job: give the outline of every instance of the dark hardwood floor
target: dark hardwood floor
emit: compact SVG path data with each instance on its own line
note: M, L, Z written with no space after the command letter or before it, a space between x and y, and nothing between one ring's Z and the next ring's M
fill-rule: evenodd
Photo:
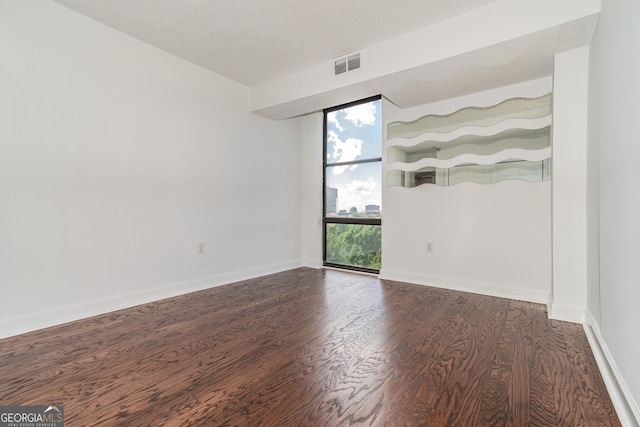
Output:
M613 426L620 425L580 325L549 320L542 305L381 280L364 275L303 268L177 297L10 338L0 340L0 405L64 405L66 426L122 425L132 426L276 426Z

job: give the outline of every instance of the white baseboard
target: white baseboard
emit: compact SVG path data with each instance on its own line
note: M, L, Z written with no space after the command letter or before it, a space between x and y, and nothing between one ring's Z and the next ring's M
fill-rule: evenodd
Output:
M585 311L583 307L572 306L554 303L550 303L548 306L548 317L551 319L565 321L575 323L583 323L585 320Z
M139 291L96 299L30 314L23 316L0 320L0 338L4 338L49 327L94 316L192 292L254 278L303 266L301 261L295 261L262 266L246 270L224 273L199 279L165 285Z
M549 303L549 290L543 291L510 287L492 283L462 280L426 276L415 274L395 271L384 269L380 271L380 279L392 280L447 289L467 292L517 300L545 304Z
M316 269L319 269L323 267L323 264L322 260L312 259L304 259L302 263L303 266Z
M585 316L586 320L583 326L593 354L610 396L619 418L624 427L636 427L640 426L640 409L631 394L623 379L607 346L600 333L599 324L588 310Z

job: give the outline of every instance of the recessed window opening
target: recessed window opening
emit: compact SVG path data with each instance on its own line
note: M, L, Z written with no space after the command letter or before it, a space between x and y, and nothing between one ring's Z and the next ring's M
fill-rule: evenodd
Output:
M381 225L382 203L381 191L382 165L382 126L381 95L351 103L334 107L324 110L324 173L323 234L324 238L323 253L323 263L327 266L377 273L381 266Z

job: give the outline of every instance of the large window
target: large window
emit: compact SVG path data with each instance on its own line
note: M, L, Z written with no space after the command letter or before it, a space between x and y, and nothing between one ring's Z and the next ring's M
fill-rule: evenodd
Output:
M363 271L378 272L381 266L381 175L382 132L381 113L381 101L379 96L324 110L324 264Z

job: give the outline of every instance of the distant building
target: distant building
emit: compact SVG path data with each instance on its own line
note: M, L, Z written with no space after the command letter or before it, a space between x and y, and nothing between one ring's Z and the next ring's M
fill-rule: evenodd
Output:
M366 214L369 215L379 215L380 213L380 206L378 205L366 205L365 210Z
M333 214L337 213L337 207L338 189L336 188L326 187L326 191L325 195L326 199L325 203L326 209L326 214Z
M357 209L356 207L352 207L350 210L350 214L355 214L357 213Z

